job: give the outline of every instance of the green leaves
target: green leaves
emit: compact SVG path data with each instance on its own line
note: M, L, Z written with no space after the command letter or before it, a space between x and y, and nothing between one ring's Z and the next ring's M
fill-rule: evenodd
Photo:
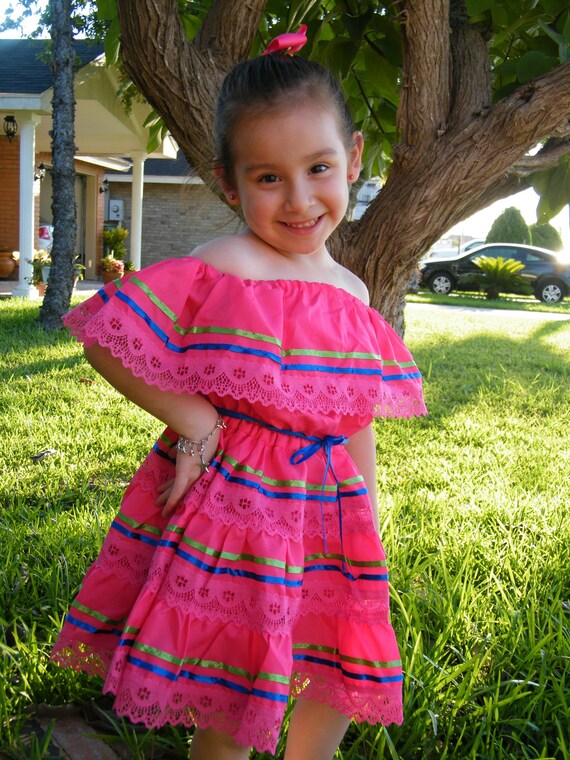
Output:
M484 256L480 256L472 261L482 272L468 276L470 281L483 287L489 300L499 298L500 292L523 292L527 287L525 281L518 273L525 268L524 264L511 258L507 259L500 257L495 258Z
M142 126L149 128L149 136L146 149L148 154L153 153L158 147L162 141L168 134L168 129L160 115L153 109Z
M537 219L540 224L544 224L559 213L570 201L570 156L565 156L555 169L536 172L530 175L529 181L535 190L540 196L537 212Z

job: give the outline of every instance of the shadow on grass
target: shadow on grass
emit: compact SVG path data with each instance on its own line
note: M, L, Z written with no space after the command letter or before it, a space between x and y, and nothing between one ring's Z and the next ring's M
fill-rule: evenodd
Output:
M526 339L480 332L463 339L450 339L444 334L440 337L416 342L413 347L414 357L423 375L429 415L425 423L429 425L456 412L459 407L473 403L474 399L486 393L500 394L506 404L514 395L520 400L521 394L536 394L539 389L567 383L570 372L570 364L562 349L557 349L548 342L547 338L567 332L570 340L570 331L568 323L556 321L542 323L530 332Z

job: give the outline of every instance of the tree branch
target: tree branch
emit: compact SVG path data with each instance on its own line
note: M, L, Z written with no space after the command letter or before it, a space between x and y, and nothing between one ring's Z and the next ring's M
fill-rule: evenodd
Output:
M454 128L469 123L475 113L480 113L492 105L492 85L487 44L481 32L469 26L464 0L451 0L450 22L452 31L451 38L452 63L451 84L451 101L449 119L449 128Z
M446 124L450 105L450 67L451 59L449 13L449 0L407 0L402 3L403 67L405 75L400 103L397 116L397 123L402 136L401 157L419 155L423 149Z
M194 43L188 41L178 17L176 0L130 0L117 3L121 31L122 55L125 69L156 111L162 116L169 130L192 166L203 179L212 184L211 170L213 116L217 94L224 72L248 52L265 5L265 0L250 0L246 3L236 3L229 0L214 0ZM207 48L211 44L217 56Z
M205 53L209 51L217 59L220 66L224 69L228 68L228 63L232 64L247 57L253 40L262 18L267 0L250 0L246 2L235 2L235 0L214 0L196 36L194 43L197 49Z
M531 156L526 156L515 164L512 168L511 173L518 177L525 177L537 171L555 167L560 161L565 156L570 152L570 138L550 138L539 152Z

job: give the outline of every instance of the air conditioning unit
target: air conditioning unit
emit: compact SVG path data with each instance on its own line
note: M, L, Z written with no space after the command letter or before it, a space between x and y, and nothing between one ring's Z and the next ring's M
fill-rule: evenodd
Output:
M108 221L123 221L124 217L124 200L109 199L108 216Z

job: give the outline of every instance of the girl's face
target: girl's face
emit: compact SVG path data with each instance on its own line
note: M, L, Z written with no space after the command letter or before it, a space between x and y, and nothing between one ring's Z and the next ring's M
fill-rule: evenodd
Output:
M328 238L343 218L348 204L349 183L359 175L363 142L361 133L354 133L352 146L347 150L334 109L325 109L316 103L298 104L293 103L289 108L238 120L232 135L233 179L231 183L225 180L221 183L231 205L240 205L249 228L258 237L284 255L323 252Z

